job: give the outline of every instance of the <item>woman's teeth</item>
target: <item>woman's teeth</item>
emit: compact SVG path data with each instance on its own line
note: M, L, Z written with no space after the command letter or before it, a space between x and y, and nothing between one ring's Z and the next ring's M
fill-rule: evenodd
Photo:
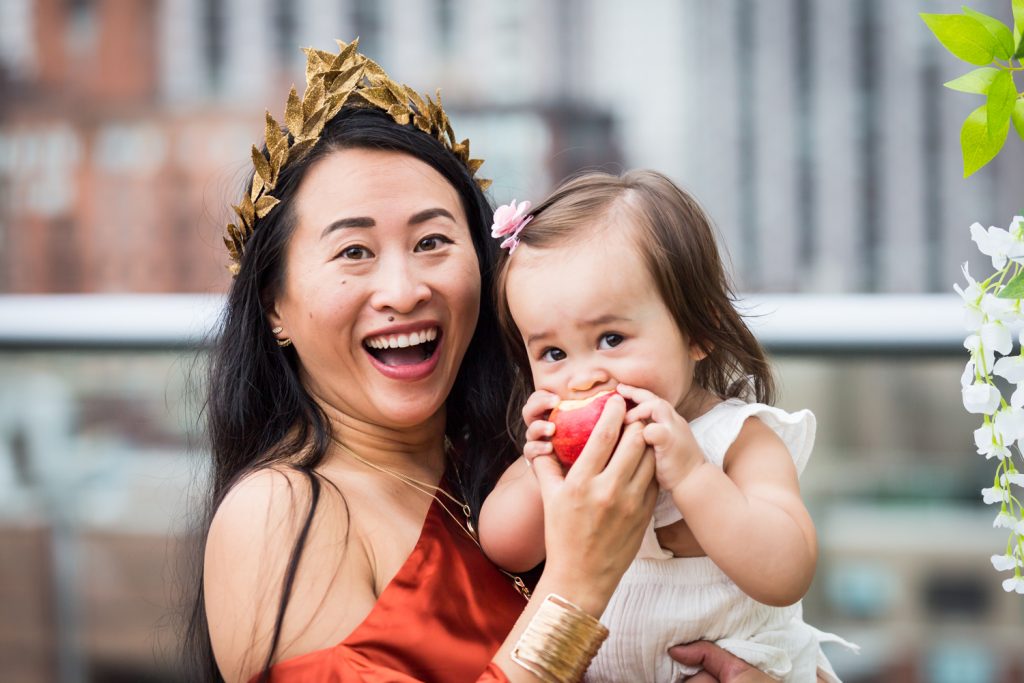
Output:
M421 331L408 334L388 335L384 335L368 338L364 343L370 348L383 350L386 349L405 348L436 340L438 332L437 328L430 328Z

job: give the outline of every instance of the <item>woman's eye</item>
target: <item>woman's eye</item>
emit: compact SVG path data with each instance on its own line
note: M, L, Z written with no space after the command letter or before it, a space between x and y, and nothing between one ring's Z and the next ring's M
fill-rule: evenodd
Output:
M599 348L613 348L622 343L623 339L622 335L614 333L603 334L600 339Z
M416 251L430 251L435 250L444 244L449 244L453 243L453 241L441 235L431 235L420 240L416 246Z
M351 246L344 249L340 254L341 257L350 260L360 260L369 258L373 255L367 248L360 246Z
M556 362L564 359L566 355L564 351L555 347L551 347L543 350L540 359L549 362Z

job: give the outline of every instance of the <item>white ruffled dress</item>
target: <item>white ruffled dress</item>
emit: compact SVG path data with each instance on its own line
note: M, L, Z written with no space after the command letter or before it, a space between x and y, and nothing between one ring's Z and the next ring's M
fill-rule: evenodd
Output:
M627 570L601 619L611 632L587 672L585 680L592 683L630 682L675 683L698 671L671 660L666 651L673 645L700 640L710 640L778 680L797 683L813 683L819 668L829 683L840 683L819 645L823 642L836 642L856 651L856 646L833 634L823 632L803 622L801 604L775 608L758 602L743 593L709 558L674 558L658 544L654 530L683 518L666 491L662 492L638 557ZM722 468L725 455L748 417L756 416L777 433L789 448L799 474L809 459L815 435L815 416L808 410L791 413L767 405L729 398L689 424L708 461Z

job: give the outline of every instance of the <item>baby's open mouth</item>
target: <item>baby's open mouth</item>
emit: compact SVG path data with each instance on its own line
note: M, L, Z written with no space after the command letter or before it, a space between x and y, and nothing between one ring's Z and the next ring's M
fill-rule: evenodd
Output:
M423 362L431 358L437 348L440 336L440 330L436 326L419 331L406 334L381 335L365 339L363 343L364 348L377 360L387 366L394 366L411 365Z

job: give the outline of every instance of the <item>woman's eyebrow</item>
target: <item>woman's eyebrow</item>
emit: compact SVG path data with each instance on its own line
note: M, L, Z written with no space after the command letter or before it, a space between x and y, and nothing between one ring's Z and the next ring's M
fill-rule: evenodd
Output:
M328 225L321 234L321 239L336 230L343 228L370 228L375 226L375 221L369 217L351 217L337 220Z
M336 230L344 228L373 228L376 224L372 217L350 217L337 220L328 225L321 234L321 239ZM418 212L409 218L408 225L417 225L428 221L436 217L445 217L455 223L455 218L448 210L439 207L425 210Z
M426 222L436 217L443 217L447 218L453 222L456 222L454 217L448 210L438 207L424 210L417 213L410 217L408 224L411 226Z

